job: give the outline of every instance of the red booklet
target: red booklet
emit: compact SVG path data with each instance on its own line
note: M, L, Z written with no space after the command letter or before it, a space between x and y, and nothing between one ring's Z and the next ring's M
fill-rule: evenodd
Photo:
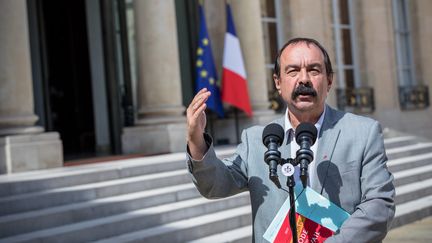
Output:
M299 243L320 243L325 241L329 237L335 233L333 231L297 213L296 212L297 238ZM273 242L276 243L293 243L292 237L291 230L289 222L289 212L285 218Z
M297 197L296 206L296 212L297 238L299 243L303 243L307 242L316 243L323 242L334 234L342 225L345 220L349 218L350 214L310 188L303 189L301 186L295 188ZM272 243L277 242L292 242L291 228L289 222L289 213L290 207L289 198L287 198L270 224L263 236L264 239Z

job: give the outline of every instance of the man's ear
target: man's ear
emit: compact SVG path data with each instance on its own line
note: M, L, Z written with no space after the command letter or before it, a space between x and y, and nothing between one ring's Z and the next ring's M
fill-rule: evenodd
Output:
M329 92L331 88L333 81L333 75L331 75L327 77L328 86L327 87L327 92Z
M281 87L280 81L280 77L279 79L278 76L275 74L273 74L273 78L275 85L276 88L279 92Z

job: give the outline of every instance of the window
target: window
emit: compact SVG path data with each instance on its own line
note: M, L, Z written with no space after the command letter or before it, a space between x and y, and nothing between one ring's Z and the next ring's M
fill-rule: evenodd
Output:
M374 104L374 97L372 88L361 82L360 73L358 65L357 37L355 27L356 25L354 0L332 0L333 16L333 26L335 38L336 62L336 74L338 83L337 94L337 101L339 109L357 113L371 113L375 109Z
M406 0L393 0L393 13L395 34L396 54L397 59L397 63L398 81L400 86L413 86L417 84L416 81L415 72L413 62L413 54L411 40L410 24L409 17L408 4Z
M421 109L425 108L429 106L429 98L428 87L417 81L413 56L412 37L411 31L409 1L405 0L393 0L392 2L394 26L396 55L397 69L399 89L399 102L402 110Z
M336 63L336 72L339 88L346 88L351 89L361 87L357 59L357 50L355 24L355 18L352 0L332 0L333 16L333 26L335 35Z
M282 39L281 20L281 5L281 0L260 0L261 8L261 15L263 31L264 47L265 60L266 70L269 93L269 97L272 105L272 109L279 111L284 111L284 104L281 100L275 88L274 83L272 77L274 65L274 60L276 56L279 49L284 44Z

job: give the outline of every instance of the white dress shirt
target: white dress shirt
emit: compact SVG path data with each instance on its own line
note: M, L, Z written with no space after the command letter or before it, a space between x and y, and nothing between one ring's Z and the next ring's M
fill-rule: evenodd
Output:
M308 169L308 185L310 186L312 185L312 181L311 181L314 176L316 172L315 161L316 154L319 142L319 137L320 129L321 129L325 114L326 108L326 106L324 106L324 110L317 122L314 124L317 130L317 138L315 142L311 147L314 157L313 161L309 164ZM295 159L296 155L296 152L299 150L300 146L296 143L295 138L295 129L293 129L292 125L289 119L288 112L288 108L286 109L285 118L285 136L287 136L287 143L291 143L291 158ZM298 177L300 169L298 165L295 169L296 169L295 174L295 181L299 182L300 181Z

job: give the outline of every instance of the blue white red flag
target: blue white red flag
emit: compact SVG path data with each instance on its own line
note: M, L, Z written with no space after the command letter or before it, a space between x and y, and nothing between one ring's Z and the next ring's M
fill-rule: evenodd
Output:
M248 116L252 116L252 111L248 92L246 71L245 70L239 39L237 37L229 3L226 7L227 17L227 29L224 44L223 64L222 85L222 100L244 111Z
M197 50L196 71L196 82L195 91L197 92L203 88L207 88L211 92L211 96L209 98L206 103L208 108L217 113L220 118L224 116L223 104L222 106L220 91L220 83L218 79L216 69L214 64L210 40L209 37L206 25L205 17L202 5L200 3L199 8L199 12L200 24L198 46Z

